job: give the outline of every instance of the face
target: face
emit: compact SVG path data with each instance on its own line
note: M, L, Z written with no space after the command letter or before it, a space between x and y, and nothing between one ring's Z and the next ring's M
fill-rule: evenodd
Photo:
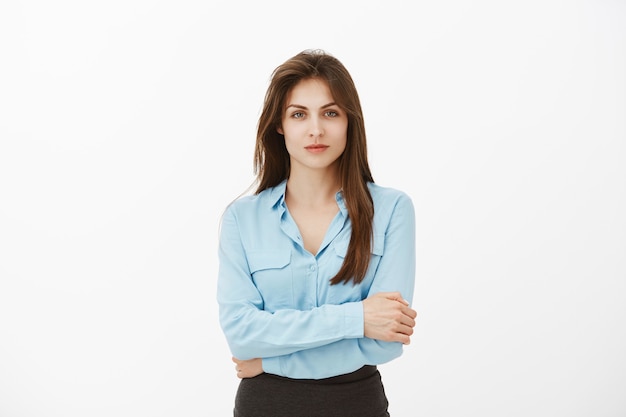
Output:
M339 158L345 150L347 138L348 119L346 114L335 102L325 81L318 79L307 79L299 82L290 92L287 96L285 110L282 117L282 126L277 131L284 135L286 148L290 156L291 170L306 169L324 170L335 169Z

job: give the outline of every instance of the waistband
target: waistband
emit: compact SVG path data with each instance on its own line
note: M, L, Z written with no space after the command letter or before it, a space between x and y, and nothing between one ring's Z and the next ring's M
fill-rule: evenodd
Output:
M378 372L377 366L373 365L366 365L361 368L351 373L320 379L297 379L274 375L266 374L274 378L287 381L310 384L326 385L350 383L366 379L374 375Z

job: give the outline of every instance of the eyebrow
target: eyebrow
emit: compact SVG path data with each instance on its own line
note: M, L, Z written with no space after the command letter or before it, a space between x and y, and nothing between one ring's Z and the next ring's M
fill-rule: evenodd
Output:
M309 109L305 106L297 104L290 104L285 108L287 109L291 107L297 108L300 109L308 110ZM321 106L321 109L324 109L333 106L338 105L334 102L332 102Z

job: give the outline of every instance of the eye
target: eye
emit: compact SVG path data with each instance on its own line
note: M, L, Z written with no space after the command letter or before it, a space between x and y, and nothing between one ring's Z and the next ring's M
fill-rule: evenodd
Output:
M297 111L299 112L294 112L291 117L295 119L300 119L304 117L305 116L303 112L301 112Z
M325 116L333 118L339 116L338 112L334 110L329 110L325 112Z

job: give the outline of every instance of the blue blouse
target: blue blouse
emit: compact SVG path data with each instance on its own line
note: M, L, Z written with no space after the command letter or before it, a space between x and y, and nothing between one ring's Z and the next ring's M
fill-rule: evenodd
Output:
M363 311L362 300L378 292L399 291L406 300L412 302L415 278L415 214L411 198L403 192L371 183L367 184L374 202L373 243L370 265L364 280L356 286L352 283L330 285L329 280L338 272L347 250L352 226L340 191L336 196L339 211L331 223L316 256L305 249L299 231L285 204L286 180L280 184L261 193L240 198L227 207L222 217L218 250L219 268L217 291L220 323L233 356L239 359L262 358L263 370L268 373L294 378L319 379L352 372L365 365L375 365L387 362L402 355L403 345L398 342L386 342L364 337Z

